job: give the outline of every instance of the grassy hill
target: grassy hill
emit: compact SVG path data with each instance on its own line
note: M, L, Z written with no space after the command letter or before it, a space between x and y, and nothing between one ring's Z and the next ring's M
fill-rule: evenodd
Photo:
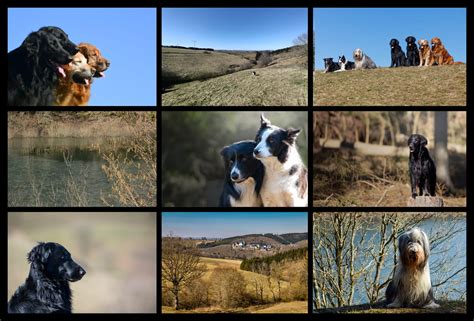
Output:
M301 106L307 105L307 58L300 48L292 47L270 52L271 62L265 67L260 68L256 60L256 52L242 51L226 51L226 52L169 48L163 47L162 52L162 105L167 106ZM254 70L258 76L253 75Z
M315 106L345 106L368 105L378 106L382 105L399 106L466 106L466 65L446 65L444 66L422 67L383 68L332 73L325 74L320 71L314 72L314 87L313 96Z

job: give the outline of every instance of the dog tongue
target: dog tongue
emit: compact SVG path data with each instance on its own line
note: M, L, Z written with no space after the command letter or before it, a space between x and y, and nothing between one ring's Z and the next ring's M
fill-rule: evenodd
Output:
M61 76L65 78L66 76L64 69L60 66L57 66L58 71Z
M103 72L99 72L99 74L101 77L105 77L105 73Z
M89 79L84 79L87 86L88 84L89 86Z

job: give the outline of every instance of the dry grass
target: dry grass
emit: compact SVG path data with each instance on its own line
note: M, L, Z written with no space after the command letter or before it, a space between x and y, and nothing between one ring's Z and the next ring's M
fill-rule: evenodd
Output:
M345 106L368 105L381 106L385 105L396 106L466 106L466 65L448 65L444 66L423 67L381 68L371 70L362 70L324 74L317 70L314 79L314 89L313 94L315 106Z
M164 106L303 106L307 105L307 70L299 66L287 66L283 67L272 66L255 70L259 76L253 76L251 70L246 70L223 76L214 78L204 81L199 81L178 85L171 89L169 92L162 94L162 101Z

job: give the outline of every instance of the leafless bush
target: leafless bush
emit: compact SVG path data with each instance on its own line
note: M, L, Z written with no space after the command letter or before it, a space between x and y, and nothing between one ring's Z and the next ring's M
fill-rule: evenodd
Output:
M242 274L232 268L216 268L212 273L211 278L213 281L213 286L216 296L217 304L225 308L247 307L251 302L250 295L246 291L246 281Z

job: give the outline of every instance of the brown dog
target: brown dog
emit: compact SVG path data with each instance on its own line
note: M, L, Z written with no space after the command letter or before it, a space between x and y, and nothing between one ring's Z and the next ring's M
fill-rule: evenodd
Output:
M78 79L68 76L68 77L61 79L56 90L56 106L85 106L89 102L92 79L88 82L82 82ZM98 48L88 43L80 43L78 46L80 53L87 59L87 63L90 67L95 78L105 77L104 72L110 66L110 62L102 56ZM64 66L67 76L69 68L68 66Z
M419 39L418 41L419 49L420 63L419 65L420 67L424 65L426 66L430 66L432 65L434 61L430 46L428 40L423 39Z
M431 43L432 47L431 50L434 57L434 61L439 65L450 65L454 64L454 60L452 56L448 53L447 49L444 46L441 41L438 37L435 37L431 39Z

